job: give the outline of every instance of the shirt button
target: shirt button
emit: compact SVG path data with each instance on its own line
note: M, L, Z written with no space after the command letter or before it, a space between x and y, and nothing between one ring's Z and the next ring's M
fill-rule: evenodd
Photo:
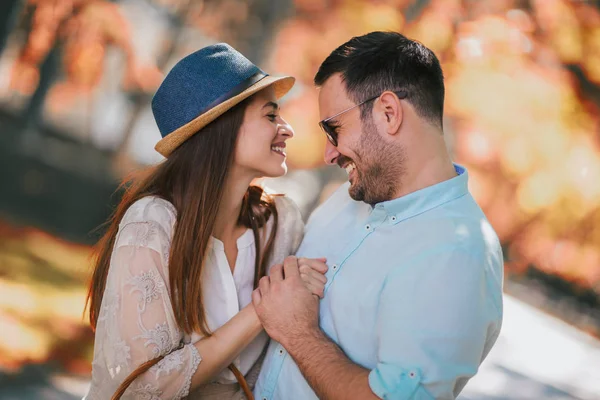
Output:
M365 228L368 232L371 228L371 226L367 224L365 227Z
M338 266L339 265L335 264L332 266L332 268L334 271L337 270Z
M396 216L392 216L391 219L392 222L394 222L398 219L397 218Z
M409 373L409 377L414 379L416 375L414 371L412 371Z
M283 355L284 352L283 349L279 349L279 355Z

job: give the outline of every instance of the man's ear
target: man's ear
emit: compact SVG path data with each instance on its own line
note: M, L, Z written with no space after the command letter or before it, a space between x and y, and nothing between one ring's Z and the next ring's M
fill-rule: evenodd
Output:
M400 100L395 93L389 91L385 91L376 103L374 108L380 115L380 122L384 132L390 135L396 135L399 131L399 129L403 121L404 114L403 113L403 108Z

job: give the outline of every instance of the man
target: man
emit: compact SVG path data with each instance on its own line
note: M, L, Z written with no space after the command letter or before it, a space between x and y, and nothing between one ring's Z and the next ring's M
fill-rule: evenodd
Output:
M503 254L496 234L469 193L467 170L452 163L444 142L442 125L444 93L442 69L435 55L428 48L397 33L375 32L352 39L335 50L322 64L314 80L319 89L320 124L330 140L325 153L326 163L346 169L350 179L310 217L298 257L327 257L328 268L324 299L319 303L302 285L297 261L293 256L271 270L270 276L263 278L253 296L254 307L272 340L255 391L257 399L455 399L486 356L499 335L502 317Z

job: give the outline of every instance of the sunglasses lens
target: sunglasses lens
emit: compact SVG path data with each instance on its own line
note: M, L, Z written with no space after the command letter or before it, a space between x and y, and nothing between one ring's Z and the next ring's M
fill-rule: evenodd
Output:
M335 146L337 146L337 135L335 131L325 122L320 122L319 125L326 135L329 141Z

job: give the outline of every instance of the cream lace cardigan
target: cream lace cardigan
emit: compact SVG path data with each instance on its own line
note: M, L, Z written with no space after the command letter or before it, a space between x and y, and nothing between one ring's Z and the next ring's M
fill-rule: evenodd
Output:
M96 330L91 386L85 400L109 400L121 382L142 363L160 355L168 354L165 358L133 382L122 399L142 399L146 400L179 399L186 397L190 390L191 379L202 359L193 343L201 338L201 334L186 335L178 329L172 310L169 291L168 260L173 228L176 218L176 211L172 203L157 197L146 197L136 202L129 208L120 224L112 255L107 281ZM273 253L269 265L282 262L285 257L295 253L302 237L303 223L297 206L288 197L275 197L279 218ZM235 380L229 371L224 371L215 381L226 383ZM267 341L264 331L264 340L257 340L262 349ZM272 229L273 217L267 224L267 234ZM215 329L228 319L220 318L220 325L208 327ZM246 254L254 260L254 250ZM243 373L252 366L243 366Z

